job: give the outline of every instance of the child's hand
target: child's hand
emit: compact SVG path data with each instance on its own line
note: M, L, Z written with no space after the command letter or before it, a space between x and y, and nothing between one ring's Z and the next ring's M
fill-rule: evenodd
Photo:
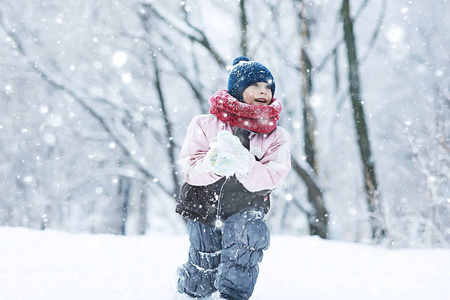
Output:
M231 133L225 130L223 130L218 133L217 137L213 137L210 141L210 149L214 149L214 151L228 153L233 153L236 146L234 145L236 142L232 140L237 138L237 142L237 143L241 144L240 143L237 137L236 137Z
M232 153L235 155L237 164L236 173L236 175L238 178L246 176L250 172L253 167L255 163L255 157L243 146L239 143L240 146L236 148L234 152Z
M233 163L229 162L229 172L232 173L232 164L235 168L235 172L238 177L242 177L248 174L253 166L255 162L255 158L241 143L238 137L227 131L223 130L219 132L217 137L211 139L210 146L210 151L212 155L216 155L219 153L226 153L231 154L235 157L232 159ZM233 172L231 175L235 174Z
M235 174L237 165L236 158L233 154L225 152L219 152L217 148L211 148L207 153L205 158L205 162L209 170L217 174L217 175L229 177Z

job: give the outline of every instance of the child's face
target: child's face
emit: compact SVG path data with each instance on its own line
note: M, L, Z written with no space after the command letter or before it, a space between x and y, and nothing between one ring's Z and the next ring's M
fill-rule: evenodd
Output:
M270 88L270 85L264 82L259 82L252 84L245 89L242 94L244 102L247 104L254 105L268 105L271 103L272 99L272 92Z

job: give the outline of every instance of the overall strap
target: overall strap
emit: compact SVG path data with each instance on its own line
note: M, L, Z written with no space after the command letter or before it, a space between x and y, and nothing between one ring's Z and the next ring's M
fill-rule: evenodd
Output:
M247 130L239 127L236 130L235 134L239 139L243 146L248 150L250 150L250 141L249 139L250 131Z

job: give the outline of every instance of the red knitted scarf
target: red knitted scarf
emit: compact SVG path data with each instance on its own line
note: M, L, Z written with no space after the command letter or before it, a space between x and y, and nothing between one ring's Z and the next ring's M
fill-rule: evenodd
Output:
M250 105L239 101L233 97L225 90L221 90L210 97L210 105L211 103L210 113L215 115L220 120L232 126L243 128L253 132L262 133L270 133L276 128L282 108L282 104L274 98L270 105L260 106Z

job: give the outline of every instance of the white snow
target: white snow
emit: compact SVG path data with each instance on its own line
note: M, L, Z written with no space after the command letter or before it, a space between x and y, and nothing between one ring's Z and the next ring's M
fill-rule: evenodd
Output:
M176 293L176 268L187 259L188 237L184 235L151 234L144 236L126 236L74 234L50 230L40 231L22 228L0 227L0 299L48 300L133 299L183 299ZM272 236L271 245L260 265L260 274L252 300L325 299L365 299L403 299L407 300L450 299L450 250L438 249L406 250L391 250L365 245L323 240L313 237Z

